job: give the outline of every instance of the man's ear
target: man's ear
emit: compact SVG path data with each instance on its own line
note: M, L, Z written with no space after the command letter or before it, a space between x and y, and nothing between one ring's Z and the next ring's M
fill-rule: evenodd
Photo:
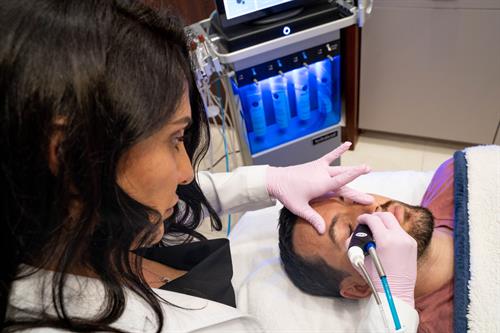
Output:
M371 289L363 280L357 277L347 276L341 283L340 293L342 297L349 299L359 299L368 297L371 293Z

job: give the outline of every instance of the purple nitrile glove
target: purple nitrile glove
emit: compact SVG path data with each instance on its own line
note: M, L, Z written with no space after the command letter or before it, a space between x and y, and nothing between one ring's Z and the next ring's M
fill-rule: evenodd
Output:
M414 291L417 274L417 241L403 230L398 221L392 213L386 212L377 212L372 214L363 214L358 217L358 222L368 225L373 234L374 240L376 244L376 251L384 269L390 288L392 295L414 306ZM370 255L365 258L365 264L367 271L371 278L377 291L383 293L384 291L380 278L374 265Z
M314 161L298 165L286 167L269 167L267 174L267 189L269 194L278 200L293 213L309 222L321 235L325 230L325 222L321 215L312 208L309 203L312 199L326 195L331 196L343 196L361 204L372 204L374 199L370 195L356 191L344 186L359 176L370 172L370 168L364 165L353 167L338 167L330 166L331 163L349 149L351 142L345 142L335 150Z

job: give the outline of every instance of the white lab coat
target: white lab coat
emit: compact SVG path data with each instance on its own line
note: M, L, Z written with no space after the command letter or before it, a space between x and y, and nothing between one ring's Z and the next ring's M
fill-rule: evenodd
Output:
M230 173L219 173L199 172L197 179L206 197L218 214L222 214L256 210L274 205L277 202L269 196L266 187L266 172L267 166L252 166L248 167L240 167Z
M162 303L165 320L162 332L186 333L191 332L263 332L262 327L255 318L223 304L179 293L154 289L157 294L169 303ZM254 210L275 204L268 194L265 185L265 166L241 167L229 174L211 174L203 171L198 174L198 180L202 189L210 202L219 213ZM31 316L30 311L38 312L43 307L51 304L50 288L47 284L54 273L42 270L28 278L13 283L11 291L7 317L20 319ZM102 301L103 289L99 281L94 279L70 275L68 279L69 291L67 297L72 299L67 310L71 315L88 317L98 312ZM127 300L124 313L112 326L126 331L141 332L155 332L154 315L146 303L132 292L126 290ZM367 309L365 324L358 330L364 332L373 331L380 332L384 330L378 310L375 305ZM418 324L418 316L415 310L403 302L399 302L398 307L401 317L407 328L407 332L415 332ZM41 291L45 294L44 300L40 299ZM48 332L47 328L34 330ZM54 313L49 305L48 312Z
M165 318L162 332L186 333L191 332L261 332L262 330L259 325L253 318L242 313L236 309L223 304L191 296L159 289L153 289L155 293L167 302L161 304ZM41 270L27 278L14 282L12 286L7 313L7 319L34 319L33 313L40 313L44 307L48 314L55 315L52 300L51 283L54 272ZM99 280L80 276L68 275L65 291L65 298L72 301L66 302L69 316L91 318L98 313L103 301L104 289ZM122 316L111 326L129 332L156 332L155 316L148 304L134 293L126 288L126 306ZM58 332L63 330L42 328L28 330L35 332ZM30 269L30 266L22 265L22 269Z

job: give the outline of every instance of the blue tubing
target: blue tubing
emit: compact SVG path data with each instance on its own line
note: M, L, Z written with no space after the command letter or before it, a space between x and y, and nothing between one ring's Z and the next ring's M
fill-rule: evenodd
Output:
M381 280L385 293L391 312L393 320L394 320L395 328L397 330L401 329L401 324L397 313L392 295L387 281L387 277L382 275Z

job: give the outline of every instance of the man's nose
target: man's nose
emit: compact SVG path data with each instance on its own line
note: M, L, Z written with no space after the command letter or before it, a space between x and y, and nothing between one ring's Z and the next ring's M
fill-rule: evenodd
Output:
M366 205L358 204L359 209L362 215L366 213L369 214L379 211L381 211L380 205L376 202L374 202L374 203L370 205Z

